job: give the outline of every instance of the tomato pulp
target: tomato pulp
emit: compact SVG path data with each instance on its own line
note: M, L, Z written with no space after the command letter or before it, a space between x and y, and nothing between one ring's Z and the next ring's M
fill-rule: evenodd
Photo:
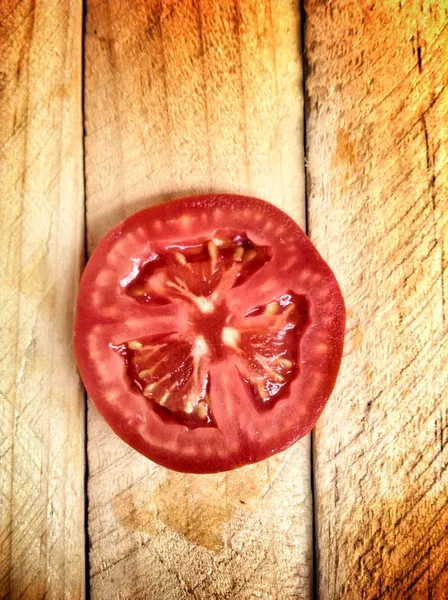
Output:
M279 209L260 199L228 195L211 195L180 199L138 212L110 231L99 244L88 263L81 279L75 328L75 348L80 375L93 402L113 430L127 443L155 462L178 471L201 473L229 470L248 463L259 461L290 446L313 427L333 388L341 360L345 327L345 307L335 276L297 224Z

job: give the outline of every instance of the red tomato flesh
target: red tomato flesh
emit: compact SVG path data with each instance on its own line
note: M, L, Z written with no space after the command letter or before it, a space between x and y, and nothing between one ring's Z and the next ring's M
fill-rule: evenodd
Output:
M248 463L259 461L290 446L313 427L333 388L341 360L345 327L344 301L334 275L297 224L276 207L259 199L226 195L190 197L147 209L128 218L103 238L88 263L81 280L75 328L75 347L79 371L91 399L110 426L124 441L155 462L178 471L201 473L229 470Z

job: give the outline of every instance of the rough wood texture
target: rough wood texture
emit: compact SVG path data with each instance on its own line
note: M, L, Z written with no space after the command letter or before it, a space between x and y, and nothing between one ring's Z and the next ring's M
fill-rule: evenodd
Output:
M410 1L371 2L310 0L307 4L306 48L309 65L308 106L309 224L312 238L334 268L345 293L349 317L346 349L337 389L318 424L315 440L315 477L317 496L318 588L321 600L448 598L448 459L447 242L448 199L447 178L448 150L448 14L446 2Z
M0 2L0 194L1 198L0 265L2 280L0 291L1 312L0 459L0 598L14 600L19 598L76 599L84 596L84 476L83 393L78 379L72 351L72 322L83 249L83 211L81 73L82 6L78 0L40 3L25 0Z
M232 1L135 2L87 0L85 101L88 238L90 252L108 229L133 212L152 203L195 192L219 191L255 194L276 203L304 225L302 91L298 8L296 2ZM312 550L309 440L305 440L277 458L228 474L186 477L155 466L122 443L111 433L92 407L89 411L89 520L92 597L173 600L189 597L206 599L309 598L311 590Z

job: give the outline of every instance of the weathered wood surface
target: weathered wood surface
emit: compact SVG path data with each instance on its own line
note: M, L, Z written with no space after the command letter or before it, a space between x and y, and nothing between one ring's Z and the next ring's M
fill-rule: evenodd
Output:
M84 394L78 379L72 351L72 325L76 292L83 255L83 213L81 77L82 6L79 0L38 3L26 0L15 2L0 2L0 274L1 336L0 433L0 598L14 600L21 598L75 599L84 597Z
M314 435L319 598L325 599L446 598L448 586L447 313L447 232L448 14L443 2L309 2L307 10L309 227L312 238L335 270L346 296L349 313L347 344L340 380ZM83 243L81 104L81 5L77 0L45 3L0 2L0 98L2 375L0 405L0 598L82 598L84 593L83 482L83 403L71 349L71 325ZM90 251L109 228L137 208L189 192L234 191L264 196L304 223L301 78L298 9L295 3L231 2L87 2L85 104L88 236ZM93 598L310 598L312 562L309 440L270 460L223 476L186 476L155 467L113 436L91 407L89 417L90 584Z
M87 0L85 51L85 92L87 231L90 252L109 228L137 209L177 196L210 191L239 192L262 196L283 208L303 225L305 211L303 165L303 109L298 5L294 2L237 1L133 2ZM270 461L228 474L201 476L186 476L167 471L142 458L112 434L92 406L88 418L90 577L92 598L139 598L172 600L190 597L208 599L309 598L311 592L312 542L309 438Z
M324 2L309 0L306 6L306 51L309 68L307 129L309 189L309 222L311 237L334 268L346 297L349 318L345 355L337 389L318 424L315 440L315 467L319 597L323 600L448 598L448 398L447 281L448 223L448 8L446 2L412 1L364 2Z

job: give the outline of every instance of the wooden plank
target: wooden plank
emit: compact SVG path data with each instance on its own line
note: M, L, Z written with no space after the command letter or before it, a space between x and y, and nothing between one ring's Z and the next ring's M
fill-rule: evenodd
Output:
M413 1L361 2L352 0L327 3L311 0L307 3L306 50L309 64L308 103L309 222L312 239L335 269L345 294L348 310L348 329L342 372L335 392L319 424L315 436L319 598L326 599L446 599L448 591L448 376L447 311L448 129L448 14L446 2Z
M304 225L303 134L299 21L296 3L289 0L273 3L258 1L133 2L88 0L85 48L86 170L89 249L93 249L105 232L131 212L162 200L197 192L222 191L256 194L278 204ZM311 589L312 547L309 438L269 461L227 474L200 476L176 474L152 464L115 438L92 407L89 411L89 523L92 598L174 599L186 598L309 598Z
M75 599L84 597L84 394L78 378L72 348L72 326L76 293L84 249L81 88L82 5L79 0L38 2L24 0L20 2L7 1L0 4L0 194L1 198L0 239L0 301L2 313L1 339L0 446L0 598L16 599L21 598Z

